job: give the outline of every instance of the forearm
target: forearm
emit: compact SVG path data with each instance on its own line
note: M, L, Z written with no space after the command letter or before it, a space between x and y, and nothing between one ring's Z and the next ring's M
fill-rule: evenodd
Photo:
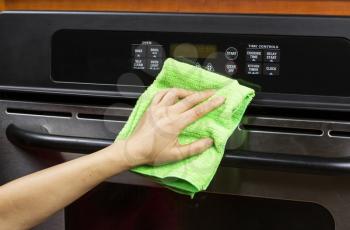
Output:
M38 172L32 174L8 183L0 188L0 226L4 229L27 229L39 223L46 218L69 204L100 183L109 177L129 168L122 153L123 143L119 142L100 151Z
M225 99L221 97L216 97L206 102L203 102L214 94L214 91L194 92L182 89L172 89L159 92L154 98L149 108L145 113L134 130L132 135L128 137L127 142L121 141L103 150L77 159L30 175L16 180L0 187L0 223L1 229L27 229L32 227L81 196L105 179L131 167L144 164L162 164L186 158L202 152L209 148L213 143L210 138L204 138L189 144L181 145L178 141L178 136L184 128L224 103Z

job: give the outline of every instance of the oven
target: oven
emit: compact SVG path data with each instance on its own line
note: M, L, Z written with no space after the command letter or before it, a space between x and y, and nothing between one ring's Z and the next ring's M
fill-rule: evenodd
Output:
M346 230L350 228L350 90L349 86L350 34L350 18L344 17L198 14L50 12L26 12L6 11L0 14L0 151L0 184L4 183L40 169L90 153L109 145L124 125L138 97L153 80L161 68L165 58L172 57L239 80L241 84L254 88L257 94L240 125L229 140L220 168L207 191L197 194L194 199L173 193L136 174L126 172L111 178L40 225L35 229L213 229L242 229L246 230L269 229L287 229Z

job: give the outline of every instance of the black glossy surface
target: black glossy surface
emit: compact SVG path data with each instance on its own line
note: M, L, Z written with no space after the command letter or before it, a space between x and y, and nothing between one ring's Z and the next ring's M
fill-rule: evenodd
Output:
M294 16L238 15L194 14L162 14L140 13L68 12L1 12L0 17L0 74L0 92L11 92L40 93L44 99L47 95L79 95L110 98L123 97L137 98L144 89L143 87L124 87L112 85L83 84L54 82L51 78L51 42L54 34L59 30L120 31L146 31L179 33L218 34L225 34L230 37L239 34L250 36L296 36L312 38L317 37L321 39L325 37L338 38L343 41L350 38L350 17L318 17ZM338 87L337 95L345 95L347 91L344 77L337 74L338 69L329 67L328 62L340 58L346 50L340 51L341 56L328 55L328 43L321 46L316 42L309 47L319 47L318 53L323 59L312 68L315 73L324 72L333 73L324 80L320 80L318 74L305 77L305 83L314 82L307 95L302 94L272 93L257 93L253 103L261 105L270 104L293 107L327 108L344 109L350 110L350 97L320 96L314 95L319 92L325 93L328 87ZM288 60L285 55L290 56L281 46L281 65L285 62L298 64L293 73L299 73L308 63L295 60ZM304 82L304 78L302 82L292 83L294 88L287 87L298 92ZM307 49L298 54L304 60L304 55L311 55ZM281 79L286 69L281 66ZM263 90L270 91L264 85ZM324 84L329 83L326 88ZM344 67L337 64L337 67Z
M350 96L350 91L348 90L350 71L348 67L348 60L350 60L350 43L348 39L333 37L279 36L273 35L246 35L202 33L151 32L107 31L61 30L55 33L52 40L52 76L55 81L106 84L113 84L146 86L151 83L159 71L143 70L132 70L133 57L132 50L133 45L147 42L156 45L162 45L165 56L169 57L175 55L172 46L179 47L183 44L189 50L185 59L192 64L198 63L202 65L212 64L216 72L229 76L225 69L225 64L234 62L238 67L237 73L231 77L256 84L256 90L269 93L276 93L333 96ZM279 66L280 76L246 75L246 64L251 62L246 62L246 51L251 44L278 46L280 50L279 61L273 64ZM239 51L237 60L229 61L225 56L225 51L230 47L234 47ZM215 46L216 52L203 56L196 45L210 47ZM267 63L260 60L261 69ZM138 59L148 61L147 56ZM258 49L266 52L271 49ZM177 52L181 55L185 52Z
M69 206L66 210L66 230L84 229L89 230L102 229L107 230L114 229L137 230L135 229L170 230L190 230L199 229L203 230L216 229L224 230L228 229L243 230L308 230L312 229L323 230L334 230L334 220L327 210L317 204L280 200L244 197L231 195L223 195L207 193L198 193L193 200L186 196L177 194L171 191L159 188L149 188L137 186L114 184L103 184Z

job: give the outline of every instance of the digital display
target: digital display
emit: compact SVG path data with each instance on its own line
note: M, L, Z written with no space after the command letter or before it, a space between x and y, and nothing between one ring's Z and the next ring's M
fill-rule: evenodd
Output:
M217 56L217 52L218 50L216 45L210 44L201 44L181 43L170 44L170 56L177 58L181 57L188 58L197 59L197 58L201 59L210 58L216 58Z

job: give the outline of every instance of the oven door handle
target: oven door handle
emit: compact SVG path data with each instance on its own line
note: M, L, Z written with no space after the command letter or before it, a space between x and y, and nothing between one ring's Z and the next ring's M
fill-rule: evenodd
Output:
M237 150L227 150L221 163L222 166L230 167L284 171L308 173L329 174L350 174L350 157L324 157L305 155L284 154L280 153L252 152ZM14 144L21 147L46 149L54 151L81 153L91 153L101 149L113 143L113 140L109 139L104 139L55 135L35 132L23 129L12 124L8 126L6 132L7 138Z
M55 151L69 152L78 153L91 153L95 151L99 150L113 143L113 141L109 139L103 139L80 137L76 137L59 135L55 135L44 133L35 132L28 130L23 129L11 123L6 130L6 135L9 141L18 146L25 148L37 148L50 150Z

